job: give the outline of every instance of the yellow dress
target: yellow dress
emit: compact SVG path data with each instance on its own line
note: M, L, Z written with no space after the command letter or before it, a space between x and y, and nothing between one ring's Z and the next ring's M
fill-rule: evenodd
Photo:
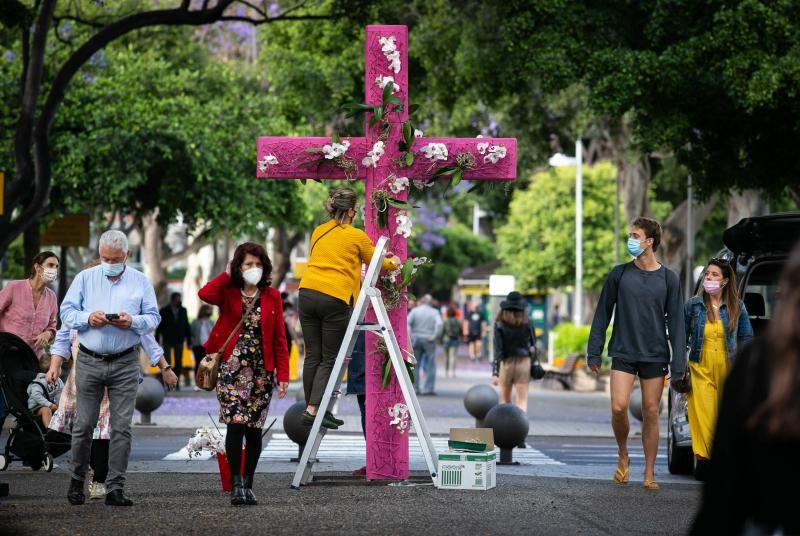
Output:
M710 459L713 437L723 386L729 369L724 328L722 322L719 318L716 322L705 322L704 333L700 362L688 362L691 375L691 391L688 396L688 416L692 438L692 447L695 455L702 458Z

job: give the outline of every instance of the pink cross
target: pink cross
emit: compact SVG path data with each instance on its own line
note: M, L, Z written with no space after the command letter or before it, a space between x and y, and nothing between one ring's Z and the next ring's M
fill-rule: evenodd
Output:
M278 179L362 179L366 181L366 201L365 221L367 235L375 242L380 235L392 235L391 251L404 260L407 254L407 240L396 234L395 208L390 208L389 229L379 229L377 221L377 212L370 201L373 191L386 190L393 177L406 177L410 180L428 180L440 167L453 165L458 154L472 154L474 165L463 174L465 180L489 180L510 181L516 178L516 140L512 138L416 138L412 145L415 161L411 167L401 167L396 161L401 154L398 144L403 140L402 125L408 118L408 33L406 25L373 25L367 27L365 49L366 78L365 83L366 105L375 106L382 104L383 89L375 79L391 76L397 86L393 94L403 102L403 111L388 114L390 130L385 142L385 152L374 167L362 165L362 161L372 149L380 134L380 124L372 126L366 123L366 137L342 138L350 142L346 154L358 167L348 175L328 160L322 166L300 167L305 163L322 158L322 153L305 151L310 148L319 149L332 143L331 138L319 137L296 138L286 137L260 137L258 141L259 178ZM408 476L408 433L402 433L390 425L389 408L405 401L394 377L386 390L381 385L381 359L373 356L374 336L368 333L366 368L367 479L406 480ZM406 297L399 307L388 313L400 347L412 351L408 342ZM431 150L421 151L431 143L444 144L448 155L446 159L427 158ZM404 201L407 197L407 190L391 196Z

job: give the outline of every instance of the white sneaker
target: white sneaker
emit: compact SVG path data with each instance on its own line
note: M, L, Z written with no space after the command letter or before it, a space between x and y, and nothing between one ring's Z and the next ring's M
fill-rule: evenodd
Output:
M106 495L106 487L104 483L100 483L92 481L90 481L88 487L90 500L105 499Z

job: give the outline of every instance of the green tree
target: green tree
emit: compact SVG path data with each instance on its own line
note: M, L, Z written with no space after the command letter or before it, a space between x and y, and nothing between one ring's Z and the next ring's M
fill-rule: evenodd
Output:
M238 21L256 25L289 20L325 19L335 15L330 12L318 13L307 10L306 1L278 11L235 0L220 0L214 3L204 2L198 7L188 0L183 0L174 7L162 9L161 2L121 2L111 7L102 2L71 2L58 7L56 0L43 0L32 5L16 0L7 0L0 12L0 21L4 26L0 39L6 47L18 51L14 61L18 62L15 106L0 109L15 115L15 130L13 144L13 171L10 176L6 199L6 209L0 217L0 259L4 256L10 243L23 232L32 242L31 247L26 247L26 256L30 256L36 245L37 225L48 209L53 176L52 147L52 129L68 89L81 69L100 51L113 42L142 29L157 26L201 26L220 21ZM65 33L64 21L80 29ZM67 43L68 48L65 52L53 43ZM13 85L4 80L2 90L13 89ZM224 99L224 89L217 98Z
M575 261L575 168L556 168L534 174L529 189L515 191L506 224L497 231L497 244L499 255L505 266L517 279L519 288L535 287L543 290L553 287L574 287ZM607 201L614 198L616 170L612 164L606 162L583 168L584 288L599 291L610 268L614 263L614 206Z
M439 231L444 243L433 246L428 252L420 245L419 238L415 235L410 244L409 248L410 254L416 257L426 256L433 260L433 266L422 268L425 272L422 276L416 279L412 285L412 292L418 296L429 293L441 299L449 299L453 287L457 282L460 272L466 268L488 262L496 258L493 244L486 238L473 235L470 229L463 224L455 223Z

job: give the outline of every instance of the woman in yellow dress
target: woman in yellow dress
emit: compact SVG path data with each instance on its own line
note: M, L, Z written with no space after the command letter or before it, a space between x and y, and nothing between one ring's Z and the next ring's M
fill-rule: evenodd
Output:
M688 416L692 438L692 447L695 458L695 478L703 480L711 454L713 435L724 383L738 347L752 338L753 332L744 303L739 299L734 270L726 260L711 259L706 267L702 289L698 295L689 299L685 306L686 331L690 350L689 359L689 370L691 377L691 391L688 396Z

